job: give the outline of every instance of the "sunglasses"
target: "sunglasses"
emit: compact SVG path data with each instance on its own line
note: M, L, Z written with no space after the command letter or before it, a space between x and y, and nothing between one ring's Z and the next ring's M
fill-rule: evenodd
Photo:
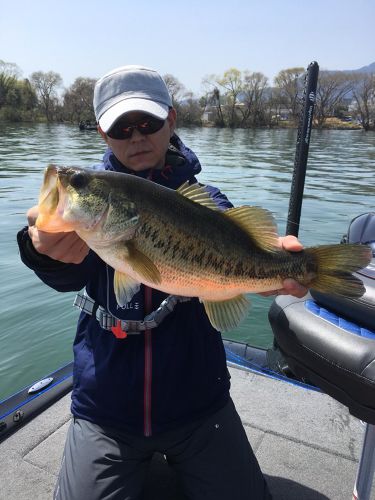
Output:
M164 125L166 121L153 117L148 117L140 120L135 123L130 124L123 120L120 120L115 123L107 133L110 138L120 140L132 138L131 137L135 128L141 135L148 135L153 134L159 131Z

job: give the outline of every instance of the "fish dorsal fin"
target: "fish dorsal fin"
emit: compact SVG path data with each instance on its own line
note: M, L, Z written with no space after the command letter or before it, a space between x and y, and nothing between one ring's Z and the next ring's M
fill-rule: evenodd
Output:
M225 211L224 215L228 217L247 233L248 233L256 245L263 250L271 252L279 249L278 242L278 237L276 224L272 214L267 210L260 207L242 206L241 207L231 208Z
M231 299L222 301L208 301L204 300L202 301L211 324L215 328L219 331L224 332L234 329L245 319L250 307L250 300L244 295L239 295Z
M184 182L177 190L178 193L194 202L213 210L219 210L218 206L215 203L203 186L197 183L190 185L188 181Z

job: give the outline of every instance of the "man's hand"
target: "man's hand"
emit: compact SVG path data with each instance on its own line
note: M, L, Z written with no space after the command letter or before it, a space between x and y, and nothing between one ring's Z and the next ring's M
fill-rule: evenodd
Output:
M301 298L306 295L308 289L301 285L296 281L292 279L288 278L283 281L283 288L278 290L261 293L259 294L263 296L280 295L292 295L296 297ZM295 236L288 235L284 237L279 237L279 243L280 247L288 251L295 252L301 251L303 248L302 244L298 240Z
M38 207L34 206L27 212L27 216L29 228L28 231L33 245L36 251L41 254L46 255L53 259L66 263L78 264L82 262L89 252L89 248L83 240L74 232L70 232L50 233L38 230L35 224L38 214Z

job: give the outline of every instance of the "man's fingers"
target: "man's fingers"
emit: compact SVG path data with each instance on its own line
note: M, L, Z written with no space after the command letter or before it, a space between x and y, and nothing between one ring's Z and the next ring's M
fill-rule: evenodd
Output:
M260 293L260 295L267 297L274 295L292 295L296 297L301 298L305 296L308 290L308 289L293 279L289 278L283 280L283 288L267 292ZM279 246L287 251L296 252L303 250L303 246L295 236L291 235L288 235L284 237L279 237Z
M291 235L287 235L287 236L279 238L279 242L284 250L291 251L295 251L297 252L303 250L303 246L296 237Z
M39 213L39 211L38 206L32 206L27 212L28 227L29 226L34 226Z
M259 294L265 297L279 295L291 295L300 298L304 297L308 291L308 289L293 279L288 278L283 281L283 288L267 292L266 291Z
M89 248L83 240L74 232L70 233L61 233L63 237L59 240L59 244L50 252L49 256L54 259L66 263L71 263L78 264L82 262L89 252Z
M265 297L266 297L278 295L283 294L284 289L280 289L271 291L266 292L262 292L258 294Z
M284 295L292 295L296 297L301 298L305 296L308 290L308 289L294 280L289 278L288 278L283 281L283 285L284 287L280 292L279 290L279 294Z
M35 226L30 226L28 231L34 247L38 253L45 255L53 259L66 263L78 264L82 262L89 252L89 248L86 244L75 232L61 233L49 233L38 230Z

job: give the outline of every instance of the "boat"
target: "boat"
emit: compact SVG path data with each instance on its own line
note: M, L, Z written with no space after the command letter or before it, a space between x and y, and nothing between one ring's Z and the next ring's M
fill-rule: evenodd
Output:
M62 397L72 390L73 362L72 361L39 380L26 387L0 402L0 443L10 435L53 404Z
M86 120L87 121L80 121L78 125L80 131L88 130L97 130L97 124Z
M70 362L26 387L0 402L0 443L52 405L71 391L73 380L73 362ZM298 379L289 369L279 349L267 349L236 341L224 339L224 344L228 366L260 374L297 385L312 390L320 390L305 382Z
M372 434L360 421L374 422L374 382L363 387L355 372L333 392L321 382L323 375L329 381L331 377L327 370L318 376L304 354L293 355L298 343L295 339L306 333L306 323L310 325L308 332L311 344L324 353L328 347L324 339L347 336L353 337L352 342L368 342L367 350L372 357L375 352L375 325L371 323L362 328L357 316L351 319L348 307L329 312L329 321L325 315L316 315L310 304L318 304L312 294L308 294L303 300L279 295L272 304L269 314L276 341L272 348L266 349L227 339L224 343L232 385L231 393L275 500L348 499L360 471L363 477L359 485L367 489L368 496L353 496L361 500L375 498L375 490L371 485L373 447ZM33 497L43 500L51 498L63 448L63 444L71 416L69 411L73 364L69 363L0 403L0 449L5 460L0 471L0 481L4 497L11 500ZM183 498L177 478L161 454L155 454L148 474L144 500L178 500ZM375 259L363 272L366 277L366 293L362 301L366 311L366 321L373 321L375 308ZM341 397L348 392L345 384L351 380L359 385L354 388L354 402ZM366 337L357 338L357 334L352 332L353 319L358 327L366 330ZM345 358L337 359L334 366L346 373ZM338 356L339 352L330 352L330 357ZM371 215L365 215L361 220L368 219Z

